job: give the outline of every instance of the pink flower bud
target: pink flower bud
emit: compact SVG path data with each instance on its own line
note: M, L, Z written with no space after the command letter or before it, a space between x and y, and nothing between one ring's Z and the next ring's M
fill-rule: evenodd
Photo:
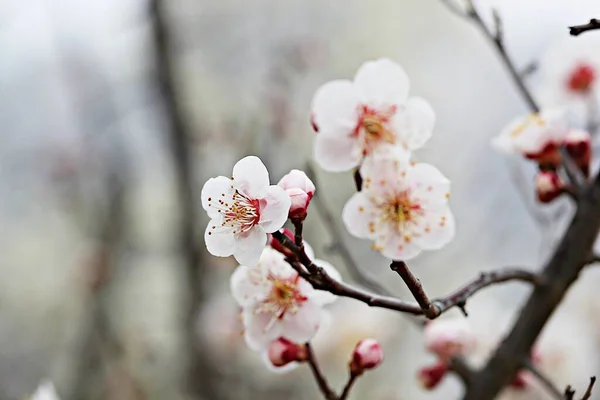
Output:
M285 190L290 197L291 201L291 204L289 212L289 218L294 222L302 222L306 217L308 207L316 189L313 183L303 171L294 169L279 181L278 185Z
M439 362L434 365L429 367L425 367L418 371L417 377L422 386L426 389L430 390L436 387L444 378L448 371L448 365L444 362Z
M425 327L424 333L425 345L428 350L437 355L443 362L453 357L467 354L474 349L476 343L476 339L466 319L462 318L454 319L442 319L429 322Z
M563 193L565 187L564 183L557 173L553 171L540 171L536 176L535 180L537 197L540 202L545 203L551 202L553 200Z
M584 174L585 176L589 176L589 168L591 156L591 137L588 132L581 130L577 130L573 129L568 132L565 138L564 143L567 151Z
M582 64L577 66L569 76L568 79L568 86L571 91L581 93L587 93L590 89L594 81L596 76L596 72L594 67L588 64Z
M355 347L350 364L350 369L352 374L358 375L362 374L365 370L372 369L378 366L383 360L383 351L377 340L368 338L370 339L362 339Z
M272 234L268 234L268 238L270 246L274 249L287 256L290 256L294 254L289 251L289 250L280 244L278 240L273 237ZM280 231L293 241L294 241L294 234L290 229L284 228L280 230Z
M276 367L281 367L293 362L301 362L307 360L307 355L306 346L303 344L297 344L285 338L281 337L274 342L273 341L268 349L268 358L271 364Z

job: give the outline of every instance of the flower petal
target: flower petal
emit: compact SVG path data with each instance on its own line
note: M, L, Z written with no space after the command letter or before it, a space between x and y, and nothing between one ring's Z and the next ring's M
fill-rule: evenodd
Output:
M410 235L410 240L406 241L406 236L402 234L395 229L390 229L389 233L384 237L386 238L375 243L378 248L379 248L382 255L393 260L408 260L417 256L421 253L422 249L414 239L414 235Z
M244 337L246 342L251 349L255 351L266 351L271 343L273 341L281 336L281 325L277 322L273 323L273 315L266 313L256 313L254 308L245 308L243 311L242 316L245 328L244 331Z
M407 178L411 183L411 196L416 199L427 204L446 204L450 194L450 182L437 168L432 165L424 163L419 163L408 170Z
M378 109L392 105L399 105L405 103L408 95L410 85L408 76L402 67L398 64L388 59L383 58L378 60L366 62L360 67L355 76L354 83L361 93L361 103L365 104L374 109Z
M456 229L455 220L451 212L450 208L446 206L439 210L431 211L428 210L424 217L424 221L420 223L413 237L413 241L425 250L436 250L441 248L450 242L454 237Z
M259 261L262 253L267 241L267 235L260 226L254 226L253 228L243 234L237 235L235 239L236 243L236 247L233 253L236 260L241 264L251 267L256 265Z
M353 195L344 206L342 213L342 219L349 233L354 236L360 238L374 238L375 234L372 223L376 220L377 210L374 205L370 200L366 192L358 192Z
M422 98L418 97L413 97L408 99L406 105L406 109L396 114L395 118L393 118L392 123L404 148L408 150L414 150L420 148L429 140L432 135L436 118L434 110L428 102Z
M291 203L290 197L283 188L275 185L270 185L266 191L264 198L264 202L261 202L260 217L259 225L263 228L266 233L271 233L283 227L287 219Z
M313 290L309 296L311 300L322 306L333 302L337 300L337 296L329 292L321 290ZM324 269L327 274L336 281L342 282L341 275L337 269L327 262L322 260L317 259L314 262L316 265Z
M205 231L204 240L205 240L205 244L209 253L215 256L222 257L226 257L230 256L235 252L237 245L234 234L230 232L216 232L212 227L218 227L221 223L220 219L212 219L209 223Z
M359 107L358 95L352 83L348 80L334 80L323 85L317 90L313 98L311 108L313 117L313 121L319 129L319 133L335 131L344 131L351 132L357 126L359 117Z
M345 171L357 166L361 159L362 155L360 151L356 137L352 136L351 131L345 132L340 130L333 132L321 132L316 136L315 145L315 159L320 166L325 170L333 172L340 172Z
M311 340L317 332L320 325L322 311L318 304L309 300L304 302L295 314L287 313L281 323L281 336L282 336L296 343L305 343Z
M213 206L213 199L231 198L235 190L233 183L230 179L223 176L221 176L214 178L210 178L204 185L201 192L201 196L202 206L212 220L220 216L217 208Z
M265 197L269 184L269 177L268 172L265 166L259 158L255 156L247 156L240 160L234 165L233 172L233 179L235 187L240 191L252 199L261 199Z
M231 276L230 281L230 288L233 296L239 305L243 307L248 307L265 298L271 288L271 286L265 276L263 276L261 268L252 267L252 268L242 265L240 265Z
M274 373L278 374L282 374L287 373L293 370L301 364L297 362L291 362L283 366L279 367L272 364L269 358L268 354L268 350L261 353L261 358L268 370Z

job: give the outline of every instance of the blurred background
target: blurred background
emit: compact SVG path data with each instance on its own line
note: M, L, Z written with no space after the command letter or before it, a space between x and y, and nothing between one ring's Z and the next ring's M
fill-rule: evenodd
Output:
M292 168L304 168L311 159L313 135L308 119L311 96L319 85L334 78L351 78L363 61L386 56L402 64L411 78L411 93L428 99L438 114L434 136L415 158L435 164L453 182L451 204L458 226L455 240L441 251L422 254L410 265L431 297L442 296L482 271L510 265L538 270L551 252L573 210L566 199L546 207L536 204L533 187L534 165L493 152L488 142L513 118L529 112L494 50L476 26L451 12L438 0L251 0L0 0L0 400L22 400L31 394L42 379L52 379L63 400L311 399L320 398L307 367L282 376L270 373L242 341L238 311L229 292L229 278L236 260L215 258L205 253L202 236L207 221L198 197L203 183L211 176L228 175L237 159L253 153L268 166L273 183ZM495 6L504 21L506 49L541 104L568 106L575 126L584 126L598 112L598 84L584 99L566 90L565 79L583 61L600 69L600 33L592 32L570 40L566 27L600 16L598 0L480 0L475 3L489 24ZM336 388L345 382L348 359L357 340L369 336L382 341L387 361L359 381L350 398L381 400L457 399L461 392L459 380L449 376L435 391L424 391L416 378L417 371L435 359L423 349L421 330L405 317L343 299L331 306L332 322L319 332L314 345L325 372ZM570 384L582 391L591 375L600 374L600 302L595 295L600 276L590 268L573 288L540 339L541 368L561 387ZM304 232L319 257L338 267L346 280L360 285L339 253L340 244L348 248L360 270L406 300L411 296L369 244L345 234L340 218L342 206L354 191L351 173L329 174L315 168L319 208L313 205ZM529 289L517 283L486 290L469 302L470 321L481 339L471 363L480 365L508 327ZM544 391L533 386L525 391L505 391L503 399L550 399ZM322 218L330 212L343 235L337 237Z

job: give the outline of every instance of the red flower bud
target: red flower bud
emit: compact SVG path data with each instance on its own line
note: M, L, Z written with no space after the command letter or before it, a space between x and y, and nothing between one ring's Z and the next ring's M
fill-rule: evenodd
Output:
M297 344L285 338L282 337L271 343L268 350L268 358L274 367L281 367L293 362L301 362L306 361L308 356L305 344Z
M568 85L569 89L575 92L581 93L585 93L589 91L591 87L594 82L596 76L596 72L593 66L586 64L579 64L573 71L569 76L568 81Z
M355 347L350 364L351 373L355 375L360 375L366 370L375 368L384 360L383 351L377 340L373 339L363 339Z
M540 202L545 203L551 202L563 193L565 188L564 182L562 180L555 171L540 171L536 176L535 181L537 198Z
M448 371L448 365L444 362L439 362L434 365L429 367L425 367L418 371L418 379L424 388L430 390L436 387L443 379Z

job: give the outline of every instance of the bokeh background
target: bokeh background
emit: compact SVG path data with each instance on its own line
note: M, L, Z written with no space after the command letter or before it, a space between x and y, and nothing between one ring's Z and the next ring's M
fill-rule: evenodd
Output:
M307 367L282 376L271 374L243 343L236 306L229 293L228 277L236 266L234 259L214 259L203 250L202 233L207 221L197 196L206 178L229 174L236 160L251 153L262 158L275 182L292 168L304 168L311 159L313 136L308 119L311 96L319 85L333 78L350 78L363 61L384 56L403 64L411 79L411 94L428 98L438 115L434 136L415 158L435 164L453 182L451 203L458 225L456 239L443 250L422 255L410 264L431 297L442 296L482 271L508 265L539 269L557 242L572 210L568 201L540 207L533 198L533 165L495 153L488 143L511 119L528 111L496 53L476 26L450 12L439 0L161 0L160 21L171 37L166 47L157 33L156 13L148 0L0 0L0 400L25 399L44 378L54 381L62 400L309 399L320 398ZM453 376L432 392L421 389L415 373L435 359L423 349L421 330L406 317L342 299L331 307L332 321L315 338L315 349L331 382L338 388L345 380L348 357L359 338L376 336L383 344L387 362L360 380L350 398L380 400L458 399L462 387ZM598 0L480 0L475 3L490 24L494 6L503 18L506 46L518 69L538 68L523 78L542 102L560 102L546 92L562 78L552 71L574 64L582 54L600 54L600 32L569 40L566 27L600 16ZM600 278L592 267L578 282L541 337L542 369L561 387L571 384L582 391L591 375L600 374L600 302L595 294ZM403 299L411 296L369 244L345 234L340 218L342 206L354 191L351 173L331 174L316 169L317 193L343 233L336 239L323 221L324 210L313 207L306 224L306 237L320 257L339 267L348 282L354 280L333 244L342 241L362 270ZM528 289L516 283L482 292L469 302L470 320L481 341L472 363L481 363L508 327ZM550 399L542 389L534 387L522 392L506 391L504 399ZM581 103L567 99L574 112L573 125L581 124ZM199 256L190 253L189 233L195 230ZM174 80L174 97L164 85L166 68ZM182 129L189 135L185 141L173 142Z

